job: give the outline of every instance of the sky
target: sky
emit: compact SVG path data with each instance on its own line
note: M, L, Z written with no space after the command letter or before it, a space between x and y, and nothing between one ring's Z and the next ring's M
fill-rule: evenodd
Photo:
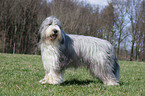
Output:
M81 0L79 1L84 1L89 3L93 5L97 5L104 6L108 4L108 0Z
M90 5L95 5L104 6L108 5L108 1L111 1L109 0L79 0L77 1L82 1L92 4ZM52 0L48 0L46 1L50 1Z

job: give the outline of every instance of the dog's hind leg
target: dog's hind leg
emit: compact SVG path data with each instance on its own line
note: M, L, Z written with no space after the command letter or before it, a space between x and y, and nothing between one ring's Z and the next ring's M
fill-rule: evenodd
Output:
M97 78L102 81L105 85L119 85L118 81L115 75L112 71L111 69L111 72L109 68L111 67L107 68L107 66L95 64L91 64L90 67L90 71L93 76L93 77Z

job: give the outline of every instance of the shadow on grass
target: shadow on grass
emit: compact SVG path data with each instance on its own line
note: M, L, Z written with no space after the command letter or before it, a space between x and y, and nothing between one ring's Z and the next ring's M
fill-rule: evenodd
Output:
M98 80L97 82L92 80L80 80L74 79L72 80L67 80L63 83L59 85L63 85L61 86L70 85L89 85L91 83L99 83L103 84L104 83ZM121 81L119 82L120 86L126 85L125 84L125 83Z
M95 83L95 81L91 80L78 80L75 79L71 80L68 81L67 79L64 83L60 84L63 86L68 85L87 85L91 83Z

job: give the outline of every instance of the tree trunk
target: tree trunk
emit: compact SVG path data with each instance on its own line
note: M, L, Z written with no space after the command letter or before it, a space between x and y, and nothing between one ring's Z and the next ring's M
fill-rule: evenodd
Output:
M142 61L145 61L145 38L144 36L143 45L143 56Z
M134 44L135 42L133 40L131 48L131 52L130 61L132 61L134 57Z
M135 58L138 62L139 61L139 57L138 59L139 55L139 48L137 44L136 46L136 54Z
M15 29L14 38L13 43L14 41L13 48L13 54L15 54L16 46L16 38L17 26L15 24Z
M119 58L119 54L120 48L120 41L118 41L118 45L117 52L117 58Z

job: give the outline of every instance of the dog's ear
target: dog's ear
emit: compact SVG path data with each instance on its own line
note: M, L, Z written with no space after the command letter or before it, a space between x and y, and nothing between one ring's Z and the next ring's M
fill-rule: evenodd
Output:
M61 29L61 36L62 34L60 42L62 44L66 43L65 42L65 34Z
M63 44L64 44L64 39L63 37L60 43Z
M36 41L39 42L41 38L40 33L38 33L37 36L38 40Z
M64 44L65 40L65 37L63 33L62 36L62 37L60 41L61 44Z

